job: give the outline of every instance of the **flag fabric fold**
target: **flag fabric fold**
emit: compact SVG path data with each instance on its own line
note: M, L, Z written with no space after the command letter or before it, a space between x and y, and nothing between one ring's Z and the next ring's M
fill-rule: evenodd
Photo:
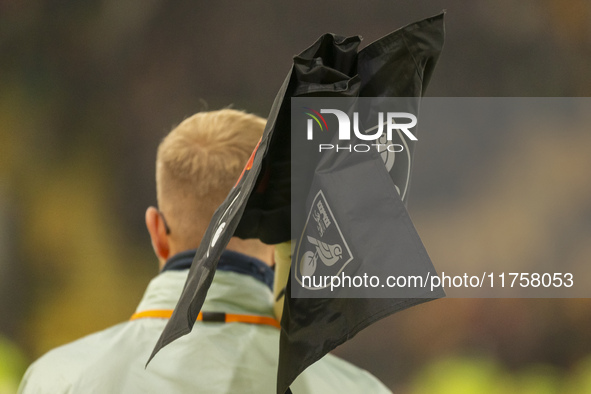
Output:
M443 13L397 30L359 51L360 37L342 37L330 34L323 35L314 44L297 56L273 103L263 135L236 185L216 211L197 251L181 296L173 314L155 347L150 359L164 346L191 331L213 278L219 257L232 236L261 239L264 243L277 244L291 239L292 188L296 187L304 194L315 190L308 180L291 179L291 166L301 164L313 172L334 164L323 162L319 156L314 160L292 157L290 147L291 97L408 97L417 98L412 102L418 111L419 99L424 93L443 44ZM288 391L291 383L305 368L370 324L397 311L428 300L428 298L394 299L385 298L373 299L291 298L289 290L286 295L282 324L277 388L279 394ZM408 198L411 164L410 160L405 164L386 168L381 180L395 184L401 196L391 187L385 186L393 209L394 231L408 232L411 238L422 246L404 205ZM423 248L419 248L417 259L429 261Z

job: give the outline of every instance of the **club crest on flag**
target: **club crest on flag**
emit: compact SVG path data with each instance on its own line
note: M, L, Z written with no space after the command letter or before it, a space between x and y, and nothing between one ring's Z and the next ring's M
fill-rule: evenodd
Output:
M307 289L315 290L327 287L304 286L302 276L315 276L319 277L339 275L348 263L353 260L353 256L322 190L316 194L309 210L302 234L297 244L296 259L298 263L295 276L299 283Z

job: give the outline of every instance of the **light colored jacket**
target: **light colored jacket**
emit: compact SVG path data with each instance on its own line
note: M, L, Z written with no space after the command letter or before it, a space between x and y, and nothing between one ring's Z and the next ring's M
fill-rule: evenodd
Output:
M167 321L165 318L141 318L119 324L50 351L30 366L22 381L18 392L23 394L44 393L60 394L65 393L159 393L236 393L275 394L279 346L279 329L265 324L197 322L192 332L162 349L145 369L145 364ZM327 355L307 369L291 386L293 393L390 393L388 389L372 375L335 356ZM272 294L265 284L247 275L217 270L202 310L241 314L272 316ZM151 281L135 313L174 309L187 276L187 270L163 272Z

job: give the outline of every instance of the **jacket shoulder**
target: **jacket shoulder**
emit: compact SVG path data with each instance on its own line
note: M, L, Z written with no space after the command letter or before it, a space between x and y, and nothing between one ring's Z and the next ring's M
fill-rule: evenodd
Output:
M29 366L20 384L18 393L66 393L71 391L77 380L95 361L99 357L108 349L107 344L111 338L124 328L125 322L89 335L51 350L42 356Z

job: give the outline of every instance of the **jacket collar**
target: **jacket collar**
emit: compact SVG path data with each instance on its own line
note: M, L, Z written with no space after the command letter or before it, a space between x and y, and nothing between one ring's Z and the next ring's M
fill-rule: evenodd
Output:
M272 290L273 286L274 272L269 266L260 260L248 255L233 251L227 250L223 251L217 266L217 270L229 271L251 276L254 278L263 282ZM161 272L180 270L185 270L190 268L195 256L197 249L192 249L176 254L167 260Z
M255 314L265 316L273 316L273 302L272 293L267 284L251 275L237 272L230 270L218 269L215 275L201 310L208 312L217 312ZM188 269L173 270L164 269L161 273L151 280L136 311L140 312L148 310L163 310L174 309L179 299L188 274Z

